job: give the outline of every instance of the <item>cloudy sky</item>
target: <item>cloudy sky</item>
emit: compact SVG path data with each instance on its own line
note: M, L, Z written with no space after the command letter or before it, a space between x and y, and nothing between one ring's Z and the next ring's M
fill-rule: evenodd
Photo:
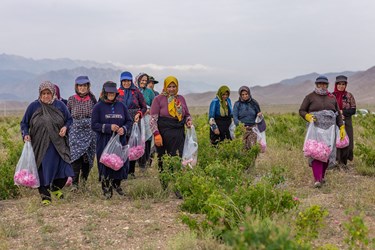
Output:
M375 65L375 0L190 0L186 1L176 0L63 0L1 0L0 11L0 53L13 54L37 59L48 58L67 58L115 63L126 69L142 69L146 72L151 71L159 78L172 74L187 81L205 82L215 85L227 84L237 87L244 84L251 85L266 85L299 75L315 72L322 73L350 70L365 70Z

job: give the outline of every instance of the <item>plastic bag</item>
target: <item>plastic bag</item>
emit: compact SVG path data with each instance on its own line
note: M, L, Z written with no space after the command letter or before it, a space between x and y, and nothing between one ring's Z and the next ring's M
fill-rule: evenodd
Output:
M130 161L134 161L140 158L144 154L145 148L145 134L144 123L144 119L141 119L141 127L143 127L143 131L141 134L141 131L138 125L138 123L133 123L132 131L129 140L129 159Z
M188 128L186 133L182 157L182 165L184 166L188 166L192 168L197 165L198 149L197 137L196 132L194 126L190 126L192 127Z
M120 136L121 135L117 134L111 137L111 138L104 149L100 158L100 162L109 168L110 168L116 171L120 169L124 164L126 160L124 156L123 148L121 143L120 140Z
M266 125L265 120L263 115L259 116L257 116L255 120L255 122L259 131L260 132L264 132L266 129Z
M229 127L229 130L231 139L235 139L235 131L236 127L233 121L232 121Z
M30 141L26 141L23 148L21 156L17 164L14 177L14 181L15 185L19 185L27 187L36 188L40 187L40 182L35 157L32 146Z
M265 152L267 147L266 140L266 136L265 131L261 132L260 133L259 129L256 127L251 128L253 129L254 133L258 134L257 135L257 141L260 145L261 151L263 153Z
M328 162L334 146L335 146L335 125L333 125L327 129L318 128L312 121L309 125L305 138L303 149L305 157L310 157L317 160L324 162Z
M347 132L343 140L340 139L340 131L338 126L336 126L336 148L337 148L341 149L349 146L349 138Z
M144 116L145 117L141 119L144 120L145 126L145 141L147 141L151 138L153 134L150 127L150 117L152 117L148 114Z

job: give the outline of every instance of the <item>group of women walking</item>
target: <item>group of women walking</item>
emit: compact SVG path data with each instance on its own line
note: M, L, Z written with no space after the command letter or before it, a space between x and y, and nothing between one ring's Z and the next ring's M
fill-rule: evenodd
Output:
M145 153L138 161L140 168L145 169L150 159L152 138L156 147L159 170L162 171L162 156L166 154L173 156L182 156L185 134L185 127L190 128L193 122L185 98L178 93L179 83L176 77L170 76L164 80L163 90L160 94L154 90L154 84L159 83L151 76L141 72L134 80L132 74L126 71L120 74L120 86L111 81L104 82L98 101L90 89L91 82L87 76L78 76L74 84L75 94L69 97L66 103L62 102L56 92L56 86L47 80L39 85L39 98L28 106L21 122L21 130L24 141L31 141L36 160L40 182L39 191L43 204L50 204L52 194L59 198L64 197L61 189L72 181L72 190L77 190L79 186L84 184L88 177L96 155L99 175L104 197L111 198L114 190L120 195L125 195L120 183L130 175L134 177L136 161L126 160L118 171L109 168L99 161L104 149L114 134L118 134L122 145L128 144L133 124L147 118L151 135L145 143ZM324 75L316 78L314 91L305 97L299 111L300 115L309 122L315 122L317 127L325 128L334 124L339 125L341 138L348 134L350 143L348 147L337 150L337 162L341 165L346 165L348 160L353 160L353 131L351 117L357 111L353 95L346 91L348 77L340 75L336 79L334 93L327 92L328 80ZM226 139L232 140L231 129L240 124L244 125L243 138L244 148L249 149L258 142L254 129L263 117L259 104L252 96L249 86L241 86L238 91L239 99L232 105L230 98L230 90L228 86L221 86L209 107L210 140L213 146ZM324 182L325 173L330 162L324 162L311 158L310 163L312 168L316 187L320 187Z

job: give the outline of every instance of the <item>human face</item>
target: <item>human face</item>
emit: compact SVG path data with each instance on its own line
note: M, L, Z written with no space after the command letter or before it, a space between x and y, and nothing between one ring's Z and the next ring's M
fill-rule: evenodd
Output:
M248 92L246 91L242 91L241 94L241 99L245 101L249 100L250 97Z
M52 92L50 90L47 89L43 90L40 94L40 99L43 103L47 104L51 103L53 96L52 97Z
M78 93L82 94L86 94L88 91L88 84L79 84L78 83L77 88Z
M320 89L326 90L328 88L328 84L326 83L318 82L317 84L316 82L316 86L319 90Z
M337 85L337 90L340 91L344 91L346 87L346 82L338 82Z
M116 95L116 93L112 92L108 92L107 94L107 98L109 101L113 101L115 99Z
M167 93L170 95L175 95L177 92L177 85L173 82L169 84L167 88Z
M153 90L154 88L154 82L150 81L152 82L150 82L147 84L147 88L148 88Z
M126 89L130 88L131 84L131 80L122 80L121 82L122 86Z
M145 88L147 84L148 77L145 75L140 79L139 83L139 87L141 88Z
M229 94L230 93L226 92L222 95L222 100L225 100L223 101L227 100L228 96L229 98Z

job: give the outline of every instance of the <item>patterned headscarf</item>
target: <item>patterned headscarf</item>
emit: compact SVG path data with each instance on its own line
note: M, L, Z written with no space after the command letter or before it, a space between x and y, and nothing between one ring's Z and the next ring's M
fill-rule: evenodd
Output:
M225 95L223 94L228 93L228 98L230 94L230 90L228 86L224 85L220 87L216 95L219 100L220 104L220 115L223 116L228 116L229 109L228 108L227 101L222 99L222 95Z
M149 82L149 77L146 73L142 72L138 74L135 79L135 85L140 89L141 89L140 84L139 86L140 81L143 76L147 76L147 81L145 87L142 89L147 88L148 80Z
M173 76L168 76L164 81L164 86L163 90L162 95L166 96L168 100L168 110L169 114L173 117L177 117L177 118L180 122L182 119L182 107L181 102L177 99L178 87L178 80ZM174 83L176 86L176 93L173 95L169 95L168 91L167 93L167 87L172 83Z
M239 97L239 101L246 102L247 102L251 101L252 97L251 95L250 88L246 86L241 86L238 91ZM249 95L250 98L247 100L243 100L241 96L241 93L242 91L246 91Z
M47 89L52 93L52 100L47 104L52 104L55 99L57 98L56 93L55 85L49 81L44 81L40 84L39 89L39 96L38 100L41 101L40 95L41 97L41 92Z

